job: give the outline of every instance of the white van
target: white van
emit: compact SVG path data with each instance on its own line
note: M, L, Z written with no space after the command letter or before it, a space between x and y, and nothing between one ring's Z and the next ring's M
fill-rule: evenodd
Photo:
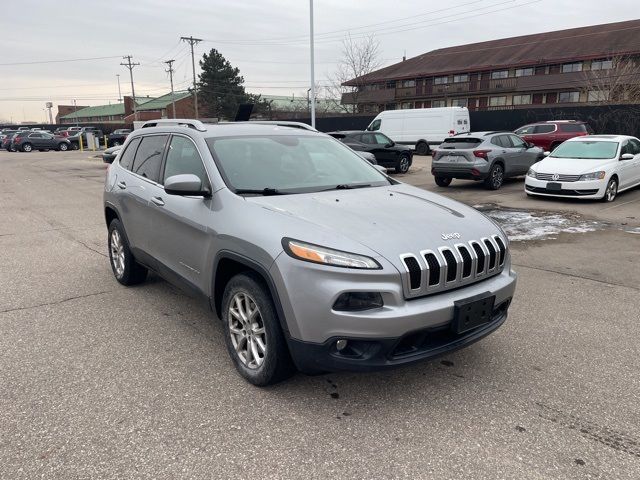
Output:
M379 113L366 129L370 131L380 131L397 143L411 146L420 155L429 155L432 145L439 145L448 137L456 134L470 131L470 118L468 109L464 107L445 107L443 108L432 108L387 110Z

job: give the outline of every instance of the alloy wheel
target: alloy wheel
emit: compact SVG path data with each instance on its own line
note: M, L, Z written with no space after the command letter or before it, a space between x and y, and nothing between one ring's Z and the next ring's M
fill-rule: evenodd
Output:
M615 180L611 180L608 185L605 193L606 201L610 202L614 200L617 194L617 183Z
M400 169L401 173L406 173L409 169L409 161L407 157L406 156L402 156L400 160Z
M493 187L497 189L498 188L502 185L503 181L503 171L501 167L497 166L493 169L492 174L492 181Z
M235 294L231 301L227 320L232 344L236 353L242 364L251 369L258 369L264 363L267 345L266 333L261 313L259 308L251 296L243 292L240 292Z
M124 247L121 235L117 229L113 229L111 233L110 240L110 246L111 260L113 268L117 277L119 278L123 276L125 268L125 258Z

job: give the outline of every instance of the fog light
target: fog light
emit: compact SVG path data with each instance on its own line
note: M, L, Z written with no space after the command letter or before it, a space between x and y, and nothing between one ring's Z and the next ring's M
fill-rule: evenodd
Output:
M338 297L333 306L333 309L339 311L359 311L377 308L384 306L381 294L378 292L345 292Z
M340 351L344 350L347 346L347 340L343 339L341 339L336 342L336 348L339 352Z

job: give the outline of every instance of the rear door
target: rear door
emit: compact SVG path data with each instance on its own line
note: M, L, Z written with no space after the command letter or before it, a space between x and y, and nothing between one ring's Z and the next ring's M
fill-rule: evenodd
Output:
M151 198L151 203L149 212L151 239L149 243L149 252L162 268L166 269L165 274L177 275L191 287L201 292L205 292L206 280L203 276L205 264L209 250L209 220L217 214L211 210L212 198L189 196L170 195L165 192L163 186L166 179L172 176L182 174L193 174L199 177L203 185L211 189L211 184L204 165L202 156L193 141L186 135L173 134L170 139L162 174L159 182L149 187Z

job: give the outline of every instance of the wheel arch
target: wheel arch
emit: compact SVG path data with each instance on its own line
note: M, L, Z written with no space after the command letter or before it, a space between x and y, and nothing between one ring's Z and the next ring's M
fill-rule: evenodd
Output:
M104 211L105 215L105 219L107 227L108 227L113 220L116 219L120 220L120 217L117 211L112 205L108 204L107 206L106 204Z

